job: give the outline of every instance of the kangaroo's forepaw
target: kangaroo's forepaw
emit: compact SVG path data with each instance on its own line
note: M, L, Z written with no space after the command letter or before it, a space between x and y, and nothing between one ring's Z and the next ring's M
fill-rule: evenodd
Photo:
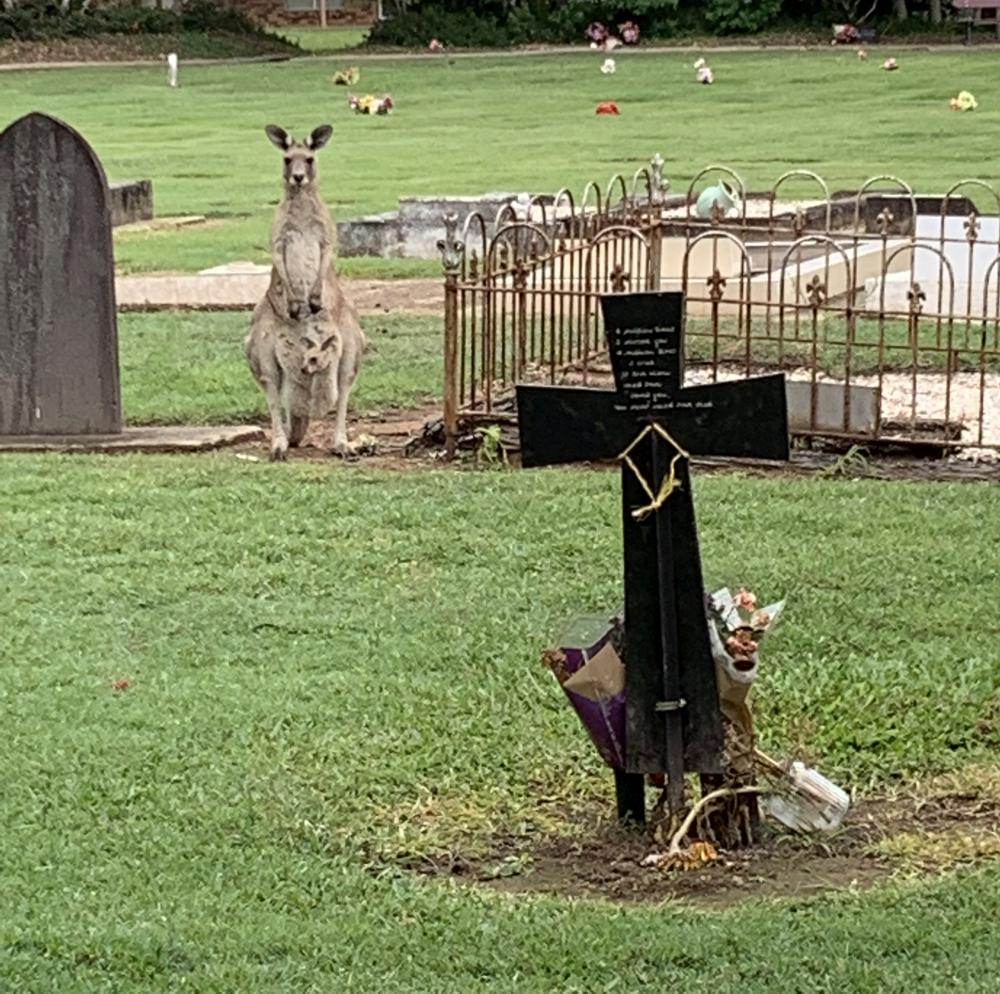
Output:
M288 457L289 444L287 439L276 440L272 443L269 455L270 461L285 461Z

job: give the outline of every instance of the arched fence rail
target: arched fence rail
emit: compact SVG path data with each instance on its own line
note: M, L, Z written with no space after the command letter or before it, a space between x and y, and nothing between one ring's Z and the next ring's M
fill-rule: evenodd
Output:
M754 193L729 166L710 165L672 196L658 156L631 176L588 183L578 198L565 187L552 197L524 197L503 206L495 217L448 218L441 248L445 276L444 425L449 455L470 424L514 420L513 387L519 382L611 384L598 299L601 295L639 290L680 290L686 296L685 345L688 382L709 382L783 370L787 376L791 428L795 436L951 450L1000 447L1000 194L982 179L960 179L939 196L921 195L896 176L875 176L853 191L839 191L812 170L789 170L764 191ZM722 204L704 192L722 179L737 202Z

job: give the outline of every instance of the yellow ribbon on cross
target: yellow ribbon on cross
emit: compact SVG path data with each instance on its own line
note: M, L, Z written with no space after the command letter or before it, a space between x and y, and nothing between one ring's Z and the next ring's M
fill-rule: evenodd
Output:
M676 489L680 488L681 484L676 477L676 467L679 460L690 458L689 453L681 447L673 437L658 423L654 422L645 427L625 450L620 454L619 459L629 467L650 500L649 504L632 510L632 517L638 521L645 519L649 514L657 512ZM672 445L676 451L670 463L668 471L656 492L640 471L631 457L632 452L648 435L657 434Z

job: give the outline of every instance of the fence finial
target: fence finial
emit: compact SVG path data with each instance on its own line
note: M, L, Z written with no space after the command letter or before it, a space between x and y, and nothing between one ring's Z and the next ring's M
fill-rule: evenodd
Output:
M660 154L656 153L651 160L650 165L650 205L654 207L662 207L669 184L664 179L663 174L664 160Z
M443 268L446 275L457 275L460 269L462 257L464 253L464 243L457 237L458 227L458 215L452 212L444 216L445 237L437 241L437 248L441 254Z

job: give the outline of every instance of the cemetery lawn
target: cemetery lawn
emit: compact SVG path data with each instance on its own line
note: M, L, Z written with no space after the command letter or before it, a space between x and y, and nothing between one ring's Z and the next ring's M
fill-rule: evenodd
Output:
M538 655L568 612L612 610L620 600L618 480L614 472L387 472L356 465L246 463L225 452L203 457L3 457L0 478L0 582L6 594L0 637L4 705L0 951L0 988L25 994L193 990L205 994L351 991L444 994L644 991L894 994L942 990L994 994L999 967L1000 863L990 862L809 900L748 902L713 911L506 895L401 869L483 851L497 836L527 851L539 837L585 835L611 803L611 783ZM1000 520L993 486L728 476L697 480L708 582L750 583L762 597L789 596L788 614L766 650L756 709L765 749L802 752L859 794L904 794L932 774L959 769L971 785L997 779L1000 713L997 613L992 602L1000 570Z
M132 313L119 315L119 344L123 405L128 424L220 424L268 421L265 397L250 375L243 352L243 342L249 330L250 312L186 312ZM441 318L431 315L393 314L363 316L362 323L371 344L355 389L351 393L351 410L369 415L393 408L414 408L441 396Z
M632 173L660 151L675 191L684 191L696 171L713 162L731 163L753 189L766 189L790 167L803 167L823 173L833 189L855 187L870 176L888 173L902 177L922 192L940 192L964 177L1000 180L994 138L1000 123L1000 80L993 51L901 52L898 73L878 69L885 46L862 64L852 51L717 53L711 59L718 81L709 88L693 83L693 52L621 53L615 76L600 75L601 56L591 53L515 58L352 60L362 67L358 92L392 92L397 110L382 119L350 114L345 89L330 82L339 60L298 60L270 65L182 66L180 89L167 88L163 67L5 73L0 78L1 124L31 110L43 109L76 125L93 144L112 178L152 177L158 216L204 214L208 223L174 230L117 234L117 263L122 271L194 270L237 259L266 260L269 222L280 193L280 159L261 131L272 120L300 132L328 119L337 127L333 144L323 155L323 191L337 217L392 209L401 194L473 194L490 190L553 192L565 184L578 196L589 179L604 187L613 172ZM435 260L343 260L344 272L365 275L436 273ZM948 99L965 87L975 92L981 107L968 115L949 111ZM608 99L619 101L621 117L595 117L595 103ZM795 181L782 188L791 197L814 197L817 188Z
M315 27L295 27L284 26L271 29L274 34L292 42L308 53L317 54L350 49L362 45L369 32L369 28L364 26L334 27L323 28Z

